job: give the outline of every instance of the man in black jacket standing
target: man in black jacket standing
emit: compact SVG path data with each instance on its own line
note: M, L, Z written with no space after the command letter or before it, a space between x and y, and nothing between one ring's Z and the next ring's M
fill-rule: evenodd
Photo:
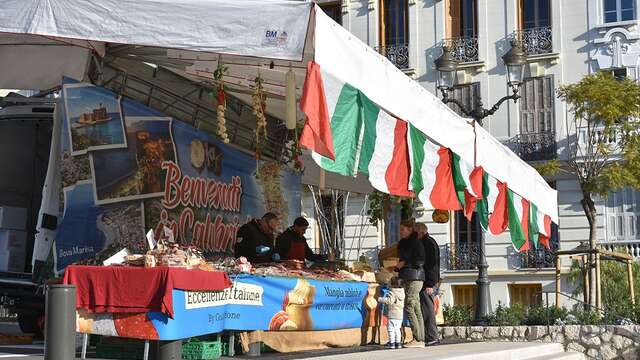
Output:
M438 283L440 276L440 260L439 247L436 241L428 233L427 226L423 223L417 223L415 229L419 239L422 241L425 249L425 263L424 267L425 273L425 279L423 287L420 293L420 299L425 331L425 346L436 345L439 341L439 335L436 323L434 301L434 288Z

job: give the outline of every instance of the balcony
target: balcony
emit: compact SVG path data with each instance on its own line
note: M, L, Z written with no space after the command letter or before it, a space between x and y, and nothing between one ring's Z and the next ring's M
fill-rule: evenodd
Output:
M555 267L555 258L554 251L545 248L541 246L537 249L532 249L528 251L523 252L513 255L517 257L516 258L515 267L521 269L538 269L551 268Z
M546 161L555 159L557 155L556 140L555 132L545 132L541 133L536 133L520 134L506 141L504 144L506 146L516 153L520 158L526 161Z
M445 245L446 270L452 271L469 270L476 270L480 255L480 250L477 243L467 244L469 243L459 243L452 245Z
M617 252L622 252L626 251L629 255L633 256L636 260L640 260L640 240L635 241L620 241L600 242L599 247L608 251Z
M448 46L451 50L454 59L462 64L466 63L470 63L479 61L478 41L478 37L455 37L455 38L444 39L444 45Z
M547 26L545 27L539 27L520 30L514 33L514 38L519 41L522 45L524 52L529 56L549 54L553 52L552 31L551 26Z
M408 44L399 44L397 45L379 46L374 49L384 56L390 61L398 68L402 70L409 70L409 48Z

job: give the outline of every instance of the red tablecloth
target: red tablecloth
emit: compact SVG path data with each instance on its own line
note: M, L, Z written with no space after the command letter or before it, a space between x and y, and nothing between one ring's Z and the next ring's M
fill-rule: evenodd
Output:
M189 270L180 268L160 267L151 268L106 266L83 266L71 265L66 268L63 283L77 285L77 308L83 308L93 312L129 313L150 312L161 312L173 318L172 295L172 290L177 289L191 291L213 291L225 289L231 286L231 282L227 274L223 272L213 272L198 270Z

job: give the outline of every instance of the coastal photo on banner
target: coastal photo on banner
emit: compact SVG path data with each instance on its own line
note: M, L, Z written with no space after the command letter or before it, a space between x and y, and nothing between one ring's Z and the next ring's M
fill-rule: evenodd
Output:
M197 246L209 253L228 253L232 251L237 230L247 221L270 211L279 213L284 223L290 223L301 211L301 175L276 162L256 161L252 156L226 145L210 134L103 88L65 78L62 93L64 105L61 144L61 199L59 223L55 244L55 270L60 273L68 265L94 255L109 246L125 247L132 251L146 251L145 233L152 228L159 237L165 226L172 229L178 242Z

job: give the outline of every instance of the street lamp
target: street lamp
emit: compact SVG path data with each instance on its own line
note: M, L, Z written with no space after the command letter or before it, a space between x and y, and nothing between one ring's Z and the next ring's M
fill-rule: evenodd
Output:
M511 89L512 94L502 97L489 109L485 109L479 96L475 104L470 109L465 107L459 100L449 97L449 92L453 89L458 63L453 57L449 48L444 45L442 55L434 61L439 74L438 88L442 94L443 103L455 103L467 117L473 118L474 124L479 123L482 127L482 120L496 112L503 102L512 99L515 103L520 97L518 92L523 78L524 67L526 63L526 56L520 44L512 39L510 49L502 58L507 70L507 83ZM491 313L490 294L490 283L487 273L488 266L485 253L485 235L480 225L480 221L477 221L477 231L480 235L479 252L480 250L477 267L478 271L475 317L474 325L486 325L486 318Z
M453 57L449 47L444 46L442 55L434 61L439 74L437 87L441 91L444 103L455 103L467 117L471 117L475 121L482 125L482 120L496 112L503 102L511 99L515 102L520 98L519 89L523 79L524 67L526 63L526 56L520 45L516 40L511 40L511 48L502 58L504 63L507 68L507 83L511 89L512 95L505 96L500 99L489 109L484 109L480 96L470 110L457 99L449 98L449 93L453 88L455 81L455 75L458 68L458 63Z

